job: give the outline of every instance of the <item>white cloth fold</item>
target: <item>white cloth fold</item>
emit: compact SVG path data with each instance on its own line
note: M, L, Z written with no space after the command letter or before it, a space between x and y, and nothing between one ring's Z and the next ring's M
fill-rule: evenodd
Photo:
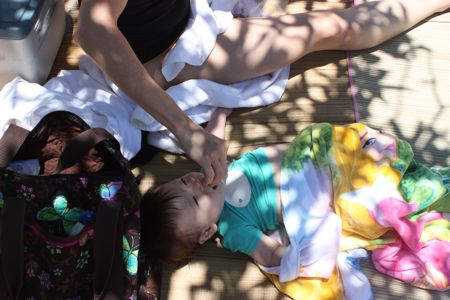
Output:
M362 248L359 248L341 252L338 255L337 262L340 274L341 281L344 288L345 300L373 300L373 295L370 283L368 279L365 275L360 269L359 262L360 260L368 258L368 254L366 250Z
M339 249L339 242L341 231L341 221L331 208L332 194L332 185L329 177L323 170L315 168L310 160L304 164L304 169L297 171L283 168L281 174L281 197L283 221L290 243L282 257L280 266L271 268L260 266L263 270L269 273L278 274L280 282L287 282L299 277L312 277L329 278L335 266Z
M333 188L328 171L314 167L313 163L309 160L303 164L303 168L300 172L286 167L282 169L280 182L283 222L289 241L289 245L284 253L279 266L271 267L259 266L263 271L273 274L278 274L280 282L287 282L300 277L329 278L335 267L339 268L340 278L346 299L351 300L357 299L366 300L371 300L373 297L370 284L366 276L361 272L358 264L360 259L367 258L367 251L363 249L355 249L339 253L339 243L341 235L342 227L340 218L336 215L331 207L333 199ZM273 232L271 236L276 236Z
M217 0L213 1L201 0L190 0L192 17L189 20L185 30L169 53L165 56L162 68L162 72L166 80L170 81L174 79L184 67L187 64L198 66L202 65L212 50L216 41L216 37L227 29L233 17L231 11L235 4L236 0ZM202 39L197 38L201 33Z

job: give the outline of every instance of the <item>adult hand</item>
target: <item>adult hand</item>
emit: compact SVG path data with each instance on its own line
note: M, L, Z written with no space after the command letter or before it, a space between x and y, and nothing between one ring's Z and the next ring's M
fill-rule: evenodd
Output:
M224 178L227 172L227 160L226 156L227 150L227 146L226 141L206 131L199 126L195 125L195 127L191 129L191 134L185 134L177 138L181 147L189 157L202 167L205 176L203 180L203 185L215 186Z

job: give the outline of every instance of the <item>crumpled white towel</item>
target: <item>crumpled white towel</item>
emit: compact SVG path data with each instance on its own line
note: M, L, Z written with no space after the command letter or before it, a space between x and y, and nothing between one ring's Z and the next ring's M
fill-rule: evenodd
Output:
M227 107L231 108L264 106L278 101L283 93L289 72L289 69L282 69L273 73L253 79L227 85L217 83L207 80L189 80L168 89L167 92L195 123L200 124L206 122L210 119L211 115L217 107ZM173 135L161 124L148 114L142 108L137 107L133 113L131 122L136 126L151 132L148 136L147 142L155 147L162 148L175 153L181 153L176 144Z

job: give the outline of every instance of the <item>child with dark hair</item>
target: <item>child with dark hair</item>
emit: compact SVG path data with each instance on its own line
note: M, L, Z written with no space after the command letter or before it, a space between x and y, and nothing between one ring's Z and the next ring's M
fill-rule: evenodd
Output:
M203 178L203 173L190 173L182 178L168 183L147 191L143 198L141 208L141 212L143 216L141 234L146 237L145 241L141 242L141 245L147 255L153 263L166 262L170 262L174 263L182 260L190 256L198 242L198 235L196 231L196 226L180 226L180 220L183 219L183 222L190 222L185 217L192 218L193 223L196 220L194 216L186 215L182 214L183 211L190 211L190 202L179 201L189 192L187 184L193 184L193 179L197 182ZM232 109L222 108L218 108L213 114L206 128L207 131L221 138L224 138L226 118ZM223 205L223 196L220 192L224 190L224 185L222 181L217 187L197 186L209 196L217 193L217 197L211 205L205 202L206 207L203 213L208 214L214 212L215 215L219 215ZM195 204L199 204L196 196L192 194L191 201L195 199ZM215 226L211 226L211 237L215 232ZM216 223L215 217L213 216L212 223ZM181 189L178 187L186 187L186 189Z
M295 294L300 286L305 299L322 296L326 293L341 295L340 287L344 286L346 296L360 294L349 279L354 272L345 272L338 259L343 250L362 248L372 250L373 263L378 270L419 287L441 290L449 289L450 267L447 263L450 258L450 222L445 212L450 212L449 187L450 169L429 169L415 162L410 144L389 134L380 132L358 123L342 126L321 123L311 125L302 130L291 143L268 146L245 154L229 165L227 178L215 187L202 186L203 173L189 173L147 192L142 200L142 248L154 260L175 262L190 256L196 245L203 244L218 232L223 247L250 255L280 290L289 295ZM214 114L209 129L223 139L227 112L220 109ZM409 264L410 260L416 262L412 272Z

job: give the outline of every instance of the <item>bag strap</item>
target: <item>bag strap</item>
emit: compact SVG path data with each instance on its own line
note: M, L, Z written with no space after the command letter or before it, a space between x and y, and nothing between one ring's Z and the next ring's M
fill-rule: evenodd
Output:
M9 299L21 299L22 293L24 266L24 224L25 212L27 204L25 200L19 198L15 199L7 196L4 200L4 205L2 209L2 228L0 240L0 246L1 252L0 259L5 291L1 294L8 295Z
M124 265L122 257L122 237L123 227L122 206L119 200L103 201L99 204L96 218L94 244L94 299L123 299L123 283Z
M102 141L109 139L114 139L114 137L107 131L103 128L91 128L84 131L77 136L69 140L65 148L59 157L59 161L55 173L58 173L80 161L85 154L97 144Z
M14 124L10 124L0 140L0 168L6 168L13 159L17 153L27 137L29 133L29 131L21 127Z

